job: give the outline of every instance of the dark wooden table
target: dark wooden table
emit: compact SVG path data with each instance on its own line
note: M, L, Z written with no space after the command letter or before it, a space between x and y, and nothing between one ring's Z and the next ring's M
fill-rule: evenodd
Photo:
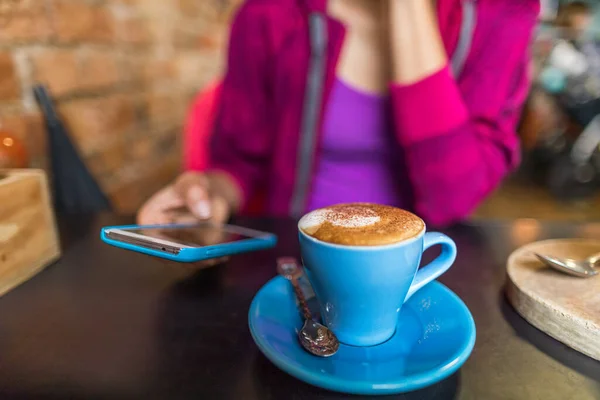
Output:
M247 325L247 312L254 294L275 272L274 260L278 256L298 254L294 221L281 220L244 220L241 224L278 233L280 240L278 247L271 251L238 256L216 268L201 270L110 247L98 239L100 226L132 222L129 218L105 216L78 217L60 219L64 253L63 259L33 279L0 299L0 398L75 399L117 398L122 399L320 399L349 398L309 386L281 372L262 356L252 341ZM505 261L511 250L525 243L539 239L577 236L600 237L600 224L577 225L541 223L530 219L510 222L488 222L456 227L446 231L458 243L459 253L456 265L440 280L461 296L472 312L477 326L477 341L473 354L460 371L446 380L426 389L397 397L403 399L515 399L573 400L600 399L600 363L573 351L534 328L517 315L507 303L502 292L505 275Z

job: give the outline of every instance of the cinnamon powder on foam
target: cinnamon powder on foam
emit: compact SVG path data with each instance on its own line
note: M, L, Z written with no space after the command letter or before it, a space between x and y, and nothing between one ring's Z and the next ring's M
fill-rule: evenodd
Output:
M336 244L361 246L380 245L390 244L406 240L416 236L424 229L425 225L422 219L407 211L393 207L366 203L353 203L333 206L313 211L301 219L299 223L300 229L309 235L319 240Z

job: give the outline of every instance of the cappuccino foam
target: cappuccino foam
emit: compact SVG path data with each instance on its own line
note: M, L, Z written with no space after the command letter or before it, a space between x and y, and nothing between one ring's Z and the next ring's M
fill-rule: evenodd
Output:
M423 220L410 212L395 207L366 203L349 203L336 205L312 211L299 220L299 228L306 234L318 240L335 244L354 246L373 246L391 244L410 239L420 234L425 227Z

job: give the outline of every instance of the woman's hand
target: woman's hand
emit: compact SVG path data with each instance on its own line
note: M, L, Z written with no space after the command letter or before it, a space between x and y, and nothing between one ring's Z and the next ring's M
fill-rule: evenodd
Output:
M226 175L215 173L187 172L178 177L175 182L165 187L152 196L140 209L137 216L137 223L141 225L152 225L187 222L195 220L211 220L217 222L224 222L228 220L232 213L236 212L241 201L241 193L239 187Z

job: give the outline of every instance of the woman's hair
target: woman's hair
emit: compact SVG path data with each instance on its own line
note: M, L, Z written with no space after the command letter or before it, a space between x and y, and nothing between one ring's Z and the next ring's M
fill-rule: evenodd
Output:
M583 1L575 1L570 3L561 5L558 10L556 21L556 25L562 27L571 27L573 17L583 15L588 16L592 14L592 7L587 3Z

